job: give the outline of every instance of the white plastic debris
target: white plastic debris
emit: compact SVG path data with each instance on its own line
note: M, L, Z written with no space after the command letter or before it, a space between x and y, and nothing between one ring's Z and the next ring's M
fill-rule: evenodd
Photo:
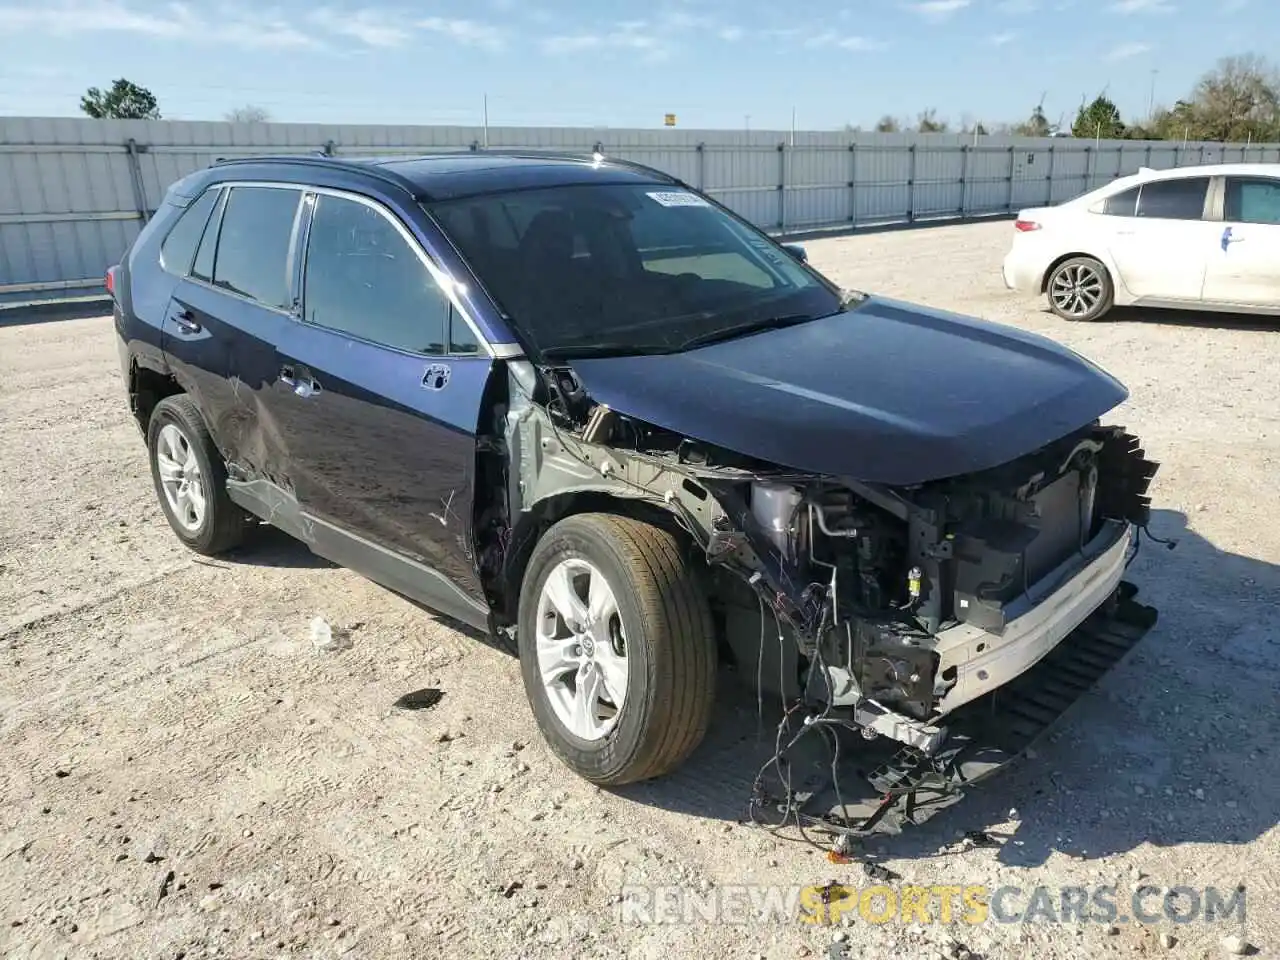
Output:
M317 615L310 623L310 636L314 649L320 653L329 653L346 649L351 645L348 637L343 633L335 633L325 618Z

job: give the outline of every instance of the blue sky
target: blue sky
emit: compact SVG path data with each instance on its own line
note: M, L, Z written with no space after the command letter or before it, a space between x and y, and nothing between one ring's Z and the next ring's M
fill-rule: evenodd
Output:
M1051 122L1105 87L1127 116L1145 115L1153 79L1157 102L1172 102L1222 55L1268 50L1280 36L1280 4L1273 0L747 0L449 0L414 4L363 0L347 5L289 0L200 4L149 0L0 0L0 115L77 115L79 94L123 75L154 90L166 118L219 120L229 109L252 102L280 121L479 124L486 93L492 125L661 126L663 113L676 112L680 127L787 128L794 108L799 129L834 129L848 123L870 126L884 113L911 117L927 106L957 124L965 115L988 122L1021 120L1043 95Z

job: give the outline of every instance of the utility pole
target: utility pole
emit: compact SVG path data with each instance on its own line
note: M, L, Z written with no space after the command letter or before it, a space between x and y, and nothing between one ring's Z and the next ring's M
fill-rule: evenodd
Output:
M750 133L750 125L751 115L747 113L744 117L744 128L746 132Z
M483 96L483 144L486 150L489 146L489 130L488 103L487 92Z
M1159 70L1154 68L1150 71L1151 75L1148 108L1148 124L1154 119L1154 106L1156 85L1156 81Z
M795 143L796 119L796 109L793 105L791 119L790 142L790 146L794 149Z

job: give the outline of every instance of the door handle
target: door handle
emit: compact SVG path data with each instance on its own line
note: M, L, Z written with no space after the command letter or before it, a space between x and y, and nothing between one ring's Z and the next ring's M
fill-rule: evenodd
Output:
M321 385L304 368L300 374L293 365L283 365L280 371L278 381L287 386L299 397L308 398L321 392Z
M192 334L201 333L202 327L189 310L183 309L173 314L172 319L181 332Z

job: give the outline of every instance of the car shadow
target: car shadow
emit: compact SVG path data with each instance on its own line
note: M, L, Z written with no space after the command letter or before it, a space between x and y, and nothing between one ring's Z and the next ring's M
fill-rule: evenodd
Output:
M275 527L263 522L254 527L246 542L227 554L221 559L241 565L292 569L331 569L338 565L315 554L301 541Z
M1280 332L1280 317L1251 314L1124 306L1116 306L1099 323L1135 323L1252 332ZM1042 312L1047 315L1057 317L1046 307Z
M1148 844L1250 843L1275 827L1278 815L1274 797L1280 794L1280 718L1275 710L1275 692L1280 686L1280 620L1273 598L1280 595L1280 566L1224 551L1189 529L1183 513L1154 510L1151 533L1178 542L1174 551L1145 538L1127 578L1139 585L1139 600L1160 609L1160 620L1121 664L1075 704L1026 755L970 790L962 801L898 835L869 838L864 848L873 855L909 858L932 856L967 832L982 831L1003 842L998 857L1006 866L1042 865L1056 851L1079 859L1099 859ZM753 691L722 670L726 685L708 738L684 766L666 778L617 790L626 799L702 818L742 820L757 770L770 758L779 704L768 703L760 715ZM839 765L853 780L859 757L850 754Z

